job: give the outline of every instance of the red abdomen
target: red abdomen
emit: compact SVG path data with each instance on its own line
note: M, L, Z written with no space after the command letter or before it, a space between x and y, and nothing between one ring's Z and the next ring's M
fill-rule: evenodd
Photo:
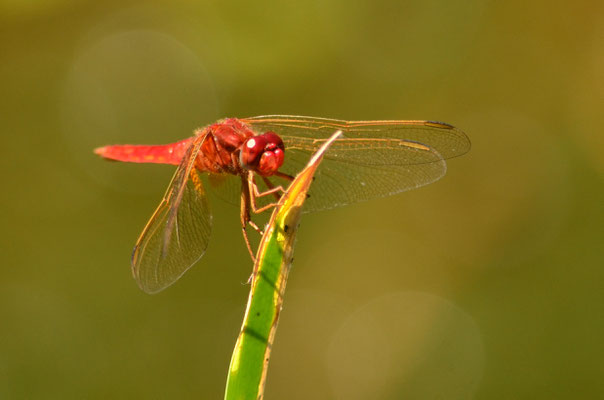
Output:
M188 138L181 141L164 145L111 145L95 149L94 152L104 158L117 161L140 163L154 163L179 165L187 149L193 138Z

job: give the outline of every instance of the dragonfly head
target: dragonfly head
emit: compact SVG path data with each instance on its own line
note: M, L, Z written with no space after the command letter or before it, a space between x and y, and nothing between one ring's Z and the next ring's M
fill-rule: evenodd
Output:
M261 135L254 136L246 140L243 145L240 154L240 163L245 169L252 170L263 176L270 176L276 172L282 165L284 160L284 147L283 142L279 136L273 132L267 132Z

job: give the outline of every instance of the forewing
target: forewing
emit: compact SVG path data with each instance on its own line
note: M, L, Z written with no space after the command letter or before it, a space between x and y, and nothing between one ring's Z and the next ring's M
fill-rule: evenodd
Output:
M287 116L260 116L241 120L250 125L259 133L272 130L281 136L286 144L286 148L290 146L308 151L315 151L337 130L343 130L343 137L337 140L330 149L329 153L343 156L356 147L360 147L364 149L370 148L374 150L385 149L423 149L427 147L439 154L441 159L449 159L466 153L470 148L470 141L464 132L448 124L439 122L420 120L362 121L347 121L309 117ZM422 157L420 153L390 153L394 158L390 157L386 154L377 157L369 152L367 157L361 156L363 162L404 165L432 162L432 156Z
M461 155L469 150L471 142L463 132L447 124L428 121L359 121L353 122L306 117L276 116L266 116L242 119L259 132L273 131L281 136L286 148L285 165L279 170L294 176L307 162L310 156L338 129L343 131L343 136L331 146L318 170L309 193L310 197L305 204L305 211L314 211L390 195L419 187L437 180L446 173L445 159Z
M194 264L200 259L206 250L211 232L211 214L203 186L197 171L194 167L196 158L205 137L201 136L196 138L183 158L160 204L147 224L137 242L132 257L132 268L134 277L141 288L148 293L155 293L162 290L176 281Z

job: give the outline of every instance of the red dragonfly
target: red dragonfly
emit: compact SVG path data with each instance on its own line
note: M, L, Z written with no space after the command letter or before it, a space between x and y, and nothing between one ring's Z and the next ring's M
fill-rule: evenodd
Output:
M149 293L158 292L176 281L203 256L209 241L212 217L200 175L207 175L210 184L224 198L241 201L240 215L242 231L249 251L253 255L246 229L248 225L261 233L261 229L251 220L251 212L260 213L275 205L283 189L306 164L312 154L338 129L344 133L328 150L317 172L305 205L305 212L315 211L394 194L428 184L441 178L446 172L445 160L467 153L471 142L463 132L445 123L419 120L397 121L348 121L296 116L261 116L241 119L228 118L196 131L194 136L175 143L163 145L113 145L95 149L95 153L107 159L127 162L172 164L178 166L166 193L138 239L132 255L132 272L140 288Z

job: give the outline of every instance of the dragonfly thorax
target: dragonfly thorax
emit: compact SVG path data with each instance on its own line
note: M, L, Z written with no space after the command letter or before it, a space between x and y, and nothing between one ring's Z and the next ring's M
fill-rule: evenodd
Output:
M254 171L263 176L272 176L283 165L284 157L284 146L283 142L279 136L273 132L267 132L263 134L251 137L246 140L241 148L240 155L240 163L243 168Z

